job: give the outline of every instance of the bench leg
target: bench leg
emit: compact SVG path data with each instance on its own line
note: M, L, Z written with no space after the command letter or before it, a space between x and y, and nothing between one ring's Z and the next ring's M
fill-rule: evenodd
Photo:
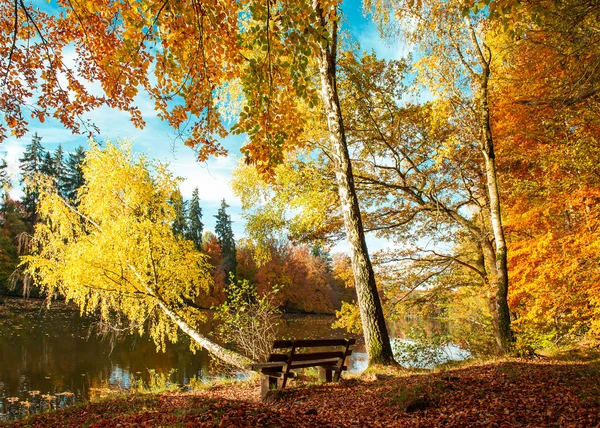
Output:
M327 368L322 367L318 367L318 372L319 380L323 382L331 382L332 380L332 370Z
M340 368L340 370L336 370L333 375L333 380L334 382L338 382L340 380L341 370Z
M267 395L269 391L277 389L278 385L278 378L265 375L264 374L261 378L261 398L263 398L264 399Z

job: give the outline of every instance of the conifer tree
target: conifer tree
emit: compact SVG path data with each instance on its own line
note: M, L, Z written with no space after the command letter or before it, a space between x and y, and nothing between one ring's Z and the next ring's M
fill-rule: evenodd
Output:
M182 238L187 228L186 204L179 189L177 189L174 193L171 198L170 203L173 208L175 212L175 215L172 226L173 232L176 237Z
M50 177L54 176L54 169L52 156L49 152L45 152L43 157L41 166L40 167L39 172L45 175Z
M10 176L8 172L8 166L5 159L2 159L1 163L0 161L0 188L3 192L7 192L6 187L11 185L10 184Z
M196 249L200 251L202 247L203 226L202 219L202 211L199 198L198 189L196 186L192 194L192 198L190 201L187 216L187 220L186 239L191 240L194 244Z
M60 195L64 197L64 183L66 171L64 160L64 152L60 143L59 145L52 155L52 161L53 177L55 178L55 182Z
M229 206L223 198L217 215L215 216L217 220L215 228L215 232L220 246L223 258L222 266L228 279L232 274L235 276L237 266L235 242L232 230L232 221L226 210Z
M27 146L22 158L20 159L21 183L24 184L24 196L22 201L28 221L34 222L38 199L38 193L28 181L33 179L35 174L41 172L47 154L43 148L41 141L42 138L36 133L35 133L30 144Z
M62 193L71 201L75 201L76 197L77 191L84 184L83 165L85 158L85 152L83 146L76 147L75 153L70 153L65 165L65 172L62 186Z

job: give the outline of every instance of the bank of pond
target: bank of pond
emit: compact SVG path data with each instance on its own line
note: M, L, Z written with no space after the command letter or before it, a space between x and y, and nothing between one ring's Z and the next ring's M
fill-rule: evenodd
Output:
M128 336L116 338L97 336L93 319L80 317L76 308L57 301L48 309L42 300L7 299L0 307L0 422L23 417L33 413L65 407L80 402L89 401L111 390L133 390L170 387L185 390L194 385L210 382L216 378L229 377L244 378L244 373L227 371L222 364L212 360L206 351L190 352L188 339L182 336L178 344L167 344L166 352L157 352L155 344L146 337ZM470 357L468 352L450 344L439 345L434 349L422 348L415 352L417 345L403 336L411 326L405 322L389 325L393 343L398 353L398 359L406 366L429 368L449 360L462 360ZM281 338L291 339L349 337L347 332L330 328L335 317L322 315L296 315L285 315L281 327ZM367 359L362 338L357 337L358 342L347 364L349 373L358 373L366 369ZM210 315L202 333L209 333L215 329Z

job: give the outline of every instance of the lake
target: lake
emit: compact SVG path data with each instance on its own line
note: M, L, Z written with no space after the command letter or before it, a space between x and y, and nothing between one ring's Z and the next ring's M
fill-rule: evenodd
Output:
M168 345L165 353L156 352L156 347L148 338L128 336L114 342L100 338L89 330L93 323L90 318L81 318L77 311L61 302L55 302L48 311L42 300L7 299L6 303L0 306L0 421L24 416L28 409L20 402L29 401L32 411L60 407L92 398L108 388L118 388L129 389L132 383L139 380L148 381L151 370L169 376L171 381L181 386L189 385L192 379L207 380L220 374L212 366L210 356L202 350L192 354L189 350L189 341L183 337L180 343ZM289 339L351 337L346 331L330 329L335 318L331 316L309 315L285 316L281 336ZM349 372L361 372L366 366L366 355L362 338L358 338L358 343L348 363ZM399 338L406 329L396 324L390 329L391 335ZM210 320L203 328L205 334L213 330Z

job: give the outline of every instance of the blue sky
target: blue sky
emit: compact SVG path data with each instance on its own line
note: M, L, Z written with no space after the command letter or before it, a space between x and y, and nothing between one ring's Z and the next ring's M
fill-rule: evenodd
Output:
M244 140L244 136L229 136L221 142L230 151L227 157L214 158L205 163L196 162L193 151L175 139L175 134L171 128L157 117L153 109L153 105L145 96L141 95L137 97L137 103L147 124L144 129L136 129L129 120L129 114L103 107L87 115L101 130L100 139L128 139L134 143L134 149L151 157L169 162L172 172L185 179L180 188L185 199L189 199L194 187L199 187L205 230L214 230L215 218L221 199L225 199L230 206L229 211L233 221L233 228L236 238L244 237L244 222L241 216L240 202L233 194L229 185L232 171L240 158L239 149ZM65 151L70 152L80 145L87 147L87 137L75 135L63 128L58 121L48 118L43 124L32 119L29 127L30 133L19 139L10 136L0 147L0 155L6 158L15 186L17 182L18 161L35 131L42 137L42 142L46 150L54 151L60 143ZM382 40L375 25L363 16L361 2L356 0L346 0L343 4L343 10L346 16L347 28L360 44L363 50L373 51L380 57L390 59L398 59L407 55L407 48L399 41ZM368 241L370 252L378 251L390 244L386 241L369 236ZM343 251L347 248L345 243L340 243L333 251ZM13 197L20 197L20 190L16 187L12 193Z

